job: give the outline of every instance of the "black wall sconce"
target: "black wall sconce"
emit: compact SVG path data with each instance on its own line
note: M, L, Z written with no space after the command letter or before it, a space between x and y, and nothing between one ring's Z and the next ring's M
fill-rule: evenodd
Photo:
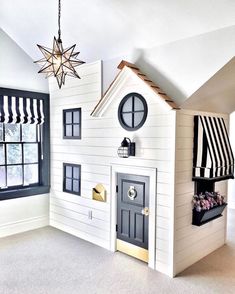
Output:
M125 137L124 138L122 142L121 141L121 146L119 147L117 152L119 157L124 158L128 158L130 156L135 156L135 143L130 140L129 138Z

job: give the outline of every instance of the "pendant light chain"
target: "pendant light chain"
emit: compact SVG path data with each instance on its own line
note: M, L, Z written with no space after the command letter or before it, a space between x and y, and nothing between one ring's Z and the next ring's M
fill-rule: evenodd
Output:
M59 0L58 3L58 42L61 42L61 27L60 23L61 15L61 0Z

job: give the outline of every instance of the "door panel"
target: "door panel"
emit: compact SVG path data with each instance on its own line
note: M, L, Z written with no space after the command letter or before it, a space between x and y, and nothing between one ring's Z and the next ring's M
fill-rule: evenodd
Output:
M134 238L136 241L144 243L144 237L145 239L144 232L144 220L145 216L139 213L135 213L134 230Z
M127 174L118 174L117 180L118 180L117 222L117 238L124 241L143 248L148 249L148 216L142 214L142 209L149 206L149 178L144 176L140 176Z
M130 210L128 210L122 209L121 212L121 220L122 218L121 227L121 232L122 236L124 236L128 238L130 238Z

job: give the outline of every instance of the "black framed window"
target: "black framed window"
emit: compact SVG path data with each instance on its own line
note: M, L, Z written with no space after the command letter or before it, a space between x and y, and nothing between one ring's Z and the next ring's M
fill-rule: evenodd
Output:
M80 197L81 185L81 165L76 164L64 163L63 166L63 191L66 192L73 194L79 195Z
M129 131L133 131L137 130L142 127L145 122L147 117L148 109L147 104L143 96L137 93L129 93L124 97L120 103L118 110L118 118L120 123L123 128Z
M0 200L16 198L48 193L50 188L49 167L50 158L49 125L49 95L41 93L17 90L5 88L0 88Z
M73 109L67 109L63 110L63 138L66 139L81 139L81 108L75 108Z
M26 186L34 185L38 185L40 181L39 177L40 159L41 152L40 151L40 127L36 125L4 124L2 122L0 125L0 185L1 189L8 188L18 188Z

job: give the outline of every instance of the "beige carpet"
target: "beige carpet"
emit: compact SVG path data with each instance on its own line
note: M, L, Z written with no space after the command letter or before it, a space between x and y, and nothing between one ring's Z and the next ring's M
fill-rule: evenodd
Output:
M115 254L60 231L49 227L1 239L0 244L0 294L83 294L139 293L148 293L201 294L235 294L235 211L229 211L229 223L228 244L189 268L178 277L172 280L164 275L149 269L144 263L120 253Z

